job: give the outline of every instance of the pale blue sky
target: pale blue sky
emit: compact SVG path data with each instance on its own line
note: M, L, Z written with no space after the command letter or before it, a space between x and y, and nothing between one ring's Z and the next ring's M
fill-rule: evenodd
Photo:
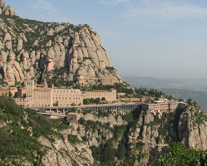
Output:
M9 3L16 12L19 17L49 22L53 21L58 22L69 22L76 25L81 24L89 24L100 36L102 40L103 46L108 52L112 60L112 64L119 72L123 76L143 76L166 77L182 77L189 78L203 77L207 78L207 17L207 0L4 0L8 6Z

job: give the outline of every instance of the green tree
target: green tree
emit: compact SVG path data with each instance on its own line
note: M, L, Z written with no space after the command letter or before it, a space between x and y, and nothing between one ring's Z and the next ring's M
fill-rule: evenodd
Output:
M104 97L102 97L101 100L106 100L106 98Z
M85 123L85 119L82 117L77 121L81 124L84 124Z
M207 161L206 156L202 150L198 150L191 148L193 149L187 150L187 148L180 142L174 142L168 152L168 153L165 154L163 158L161 158L159 164L157 164L155 165L162 166L195 166L202 165L202 166L207 164Z
M76 84L74 88L76 89L80 89L80 85L78 84Z
M178 99L179 102L183 102L184 100L181 98Z
M159 101L159 97L155 97L155 99L153 100Z
M190 105L194 104L193 103L193 101L190 97L188 100L187 98L187 103Z
M171 95L169 95L168 99L171 100L173 99L173 96Z
M19 97L19 93L17 92L15 92L14 98L18 98Z

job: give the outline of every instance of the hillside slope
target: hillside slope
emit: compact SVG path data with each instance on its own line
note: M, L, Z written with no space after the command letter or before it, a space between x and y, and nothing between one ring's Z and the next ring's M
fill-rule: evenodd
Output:
M81 24L77 26L70 23L56 23L54 22L48 23L31 20L23 19L15 15L11 14L6 15L3 0L0 3L0 8L3 12L0 16L0 61L2 81L6 82L10 86L20 83L27 79L34 79L40 81L45 77L51 79L58 74L58 71L61 71L61 75L54 79L53 83L59 81L62 83L65 82L73 81L82 85L94 84L101 81L104 84L113 84L116 82L123 82L118 72L113 67L109 56L106 50L102 46L101 38L88 24Z
M127 124L117 125L109 123L80 119L78 126L71 124L69 127L67 122L63 120L52 120L47 117L37 114L34 110L28 109L24 109L16 105L12 99L5 97L0 97L0 134L4 137L0 137L0 158L7 162L25 160L25 163L32 163L39 153L42 157L41 162L45 165L93 165L95 162L95 165L123 165L141 162L145 164L149 163L155 165L161 154L166 153L173 142L182 142L188 148L195 148L203 150L207 150L207 132L206 128L207 122L207 116L194 101L189 100L186 109L179 109L170 113L159 113L155 114L148 110L143 109L141 106L134 110L133 113L125 114L124 110L115 116L109 112L78 111L81 112L87 117L98 117L103 120L110 119L121 121L127 121ZM72 110L78 112L77 110Z
M41 160L44 165L93 165L94 161L92 156L92 152L89 147L82 139L78 133L75 127L67 125L63 123L65 121L52 120L45 116L37 114L34 110L28 109L24 110L23 108L16 105L12 99L5 97L0 97L0 143L0 159L4 160L7 163L23 161L26 164L33 163L39 154L42 158Z

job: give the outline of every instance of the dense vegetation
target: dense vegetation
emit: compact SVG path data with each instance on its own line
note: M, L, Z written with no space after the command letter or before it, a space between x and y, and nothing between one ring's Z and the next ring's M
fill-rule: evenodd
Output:
M137 161L141 161L143 157L149 156L149 165L157 165L159 161L160 165L177 165L175 164L165 164L169 163L168 156L171 155L171 159L173 157L172 150L175 145L184 150L185 148L185 154L182 155L184 163L192 163L199 161L205 162L203 157L204 152L200 150L193 149L188 151L182 144L181 148L179 143L172 143L180 140L178 137L172 137L171 132L174 131L178 134L178 128L179 118L181 114L187 111L187 109L177 109L176 111L168 113L163 113L162 117L157 114L153 114L154 120L148 124L144 124L145 122L140 126L140 129L143 130L143 126L147 126L151 128L151 130L157 130L159 134L156 141L159 143L160 139L164 140L163 144L172 144L172 148L169 149L167 146L163 147L161 152L157 147L150 150L149 154L141 153L144 144L138 141L134 148L138 150L136 153L133 151L137 151L129 148L128 139L127 133L131 132L135 132L138 123L138 119L140 119L147 114L149 114L149 110L144 110L141 106L136 109L131 114L127 114L121 117L130 123L126 126L117 126L114 128L110 128L109 124L104 126L97 122L81 120L81 124L85 125L87 129L85 130L99 131L99 134L103 134L100 131L100 127L108 129L114 135L112 139L106 140L105 139L104 135L102 135L102 141L99 147L92 146L91 148L92 150L94 159L98 161L103 165L115 165L114 158L115 158L119 161L121 165L133 165ZM195 124L200 124L207 120L207 118L199 108L196 103L192 99L188 99L189 107L196 108L193 112L193 117L192 121L195 121ZM114 148L114 144L119 139L119 144L118 149ZM196 156L193 156L191 161L187 161L193 153ZM141 134L137 139L143 139ZM203 165L201 164L193 164L196 165ZM86 140L87 135L84 139ZM188 156L185 158L185 155ZM189 164L182 164L187 165ZM158 126L158 128L155 127Z
M101 98L103 99L97 98L93 99L95 98L87 99L83 99L83 103L84 105L91 104L101 104L108 103L105 98L106 97Z
M52 129L55 128L59 131L60 130L68 127L64 121L51 120L45 116L38 114L33 110L29 109L25 109L21 107L16 105L12 99L7 97L2 96L0 99L0 126L5 126L0 128L0 136L1 134L0 140L1 144L0 145L0 158L4 160L9 158L13 156L19 156L19 158L24 157L31 162L35 158L34 153L38 154L43 155L40 144L37 142L37 138L42 135L49 139L51 134L56 134L54 135L60 136L60 134Z
M203 166L207 165L207 157L206 152L205 152L201 150L192 149L188 150L187 149L182 143L178 142L174 142L171 146L171 147L168 152L158 160L156 165L161 166L172 166L176 165L183 166Z
M20 159L23 157L32 162L36 156L35 154L43 155L44 151L42 151L41 145L37 142L37 138L42 135L52 141L51 134L61 137L59 133L54 131L55 128L58 131L62 129L68 128L65 121L51 120L44 116L39 115L33 110L29 109L25 109L16 105L12 99L4 96L0 97L0 141L0 158L4 160L11 158L15 155ZM101 139L99 141L101 145L97 147L93 146L91 148L94 159L102 165L115 165L114 159L116 158L120 165L133 165L136 161L140 161L146 155L140 152L144 144L141 142L137 143L134 150L130 149L128 143L128 135L129 131L133 132L133 128L136 127L138 119L148 113L140 107L131 112L133 114L127 114L122 116L123 119L129 121L128 125L115 126L111 128L109 123L105 123L90 121L91 120L85 121L83 117L78 122L85 127L85 131L97 132ZM158 115L154 115L154 120L146 125L152 128L159 124L158 130L160 137L165 137L165 143L172 144L171 149L163 148L161 154L157 148L152 149L148 155L150 156L150 164L155 165L160 165L164 166L171 165L205 165L207 160L204 151L194 149L188 150L180 143L173 143L177 138L174 139L168 134L173 130L177 131L180 114L186 111L186 109L178 110L172 113L164 114L160 117ZM192 111L193 118L193 122L198 125L207 119L206 115L203 114L202 111ZM189 109L194 108L199 109L196 102L191 99L187 99ZM68 140L73 144L81 142L77 138L77 136L72 135L68 135ZM104 134L106 130L112 133L113 137L107 140ZM108 117L109 112L100 112L96 116L103 117ZM82 141L88 141L89 137L85 135ZM114 143L118 141L119 142L118 147L114 148ZM84 113L91 113L89 110ZM136 148L139 152L139 153L136 152ZM141 140L142 135L140 135Z

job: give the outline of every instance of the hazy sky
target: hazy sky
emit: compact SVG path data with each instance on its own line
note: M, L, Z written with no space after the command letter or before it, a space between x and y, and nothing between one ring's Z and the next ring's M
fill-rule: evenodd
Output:
M207 1L205 0L4 0L8 6L9 3L16 12L19 17L49 22L53 21L58 22L69 22L76 25L81 24L89 24L100 36L102 40L103 46L108 52L112 60L112 64L119 72L123 76L143 76L166 77L207 77Z

